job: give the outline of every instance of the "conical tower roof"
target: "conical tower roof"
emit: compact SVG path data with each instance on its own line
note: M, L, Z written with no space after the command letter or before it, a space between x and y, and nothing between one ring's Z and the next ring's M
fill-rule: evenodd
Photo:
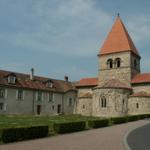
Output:
M124 25L119 15L118 15L113 26L112 27L112 28L103 44L103 46L101 47L99 55L101 55L120 52L126 51L130 51L134 53L135 54L140 57L140 56L137 49L136 48L133 42Z

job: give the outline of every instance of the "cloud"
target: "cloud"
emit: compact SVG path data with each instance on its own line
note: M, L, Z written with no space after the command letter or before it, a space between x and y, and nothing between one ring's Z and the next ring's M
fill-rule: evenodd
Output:
M34 18L32 19L37 19L39 24L35 24L35 28L38 28L31 31L19 31L15 33L12 41L17 46L21 47L25 47L34 51L40 51L53 52L58 53L64 55L80 55L78 56L88 55L88 56L92 54L96 55L100 46L100 41L103 41L104 32L100 29L106 29L112 20L110 19L110 15L100 9L99 10L95 9L95 5L94 1L90 0L68 0L67 2L63 0L56 3L52 2L48 0L44 0L42 1L38 0L33 2L32 7L33 14L30 16Z

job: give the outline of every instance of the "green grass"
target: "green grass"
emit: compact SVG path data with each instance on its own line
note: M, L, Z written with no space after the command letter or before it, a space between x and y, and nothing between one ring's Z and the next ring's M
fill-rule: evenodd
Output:
M70 115L62 116L64 115L60 116L15 116L9 115L11 116L7 115L8 116L4 115L0 115L0 129L5 128L15 127L26 126L44 125L48 125L49 126L49 130L53 130L53 125L54 123L65 122L79 121L83 120L81 121L86 121L96 119L98 119L98 117L90 117L78 115Z

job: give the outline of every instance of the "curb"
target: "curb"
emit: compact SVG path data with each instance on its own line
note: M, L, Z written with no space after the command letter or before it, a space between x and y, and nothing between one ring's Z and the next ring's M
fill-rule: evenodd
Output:
M128 145L127 138L130 133L138 128L139 128L148 124L148 123L142 125L141 126L129 129L126 133L123 138L123 143L125 147L126 150L132 150L130 146Z

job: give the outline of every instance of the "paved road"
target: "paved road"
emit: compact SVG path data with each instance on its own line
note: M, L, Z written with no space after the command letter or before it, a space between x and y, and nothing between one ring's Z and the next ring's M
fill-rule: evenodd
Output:
M125 150L125 147L123 141L124 135L130 130L136 128L134 127L139 127L143 125L150 123L150 121L146 120L139 120L141 121L132 122L120 125L115 125L115 126L97 129L70 134L61 135L48 138L39 139L37 140L33 140L22 142L14 143L3 145L0 146L0 150Z
M150 124L143 126L134 130L129 134L127 138L127 142L129 146L132 150L150 150Z

